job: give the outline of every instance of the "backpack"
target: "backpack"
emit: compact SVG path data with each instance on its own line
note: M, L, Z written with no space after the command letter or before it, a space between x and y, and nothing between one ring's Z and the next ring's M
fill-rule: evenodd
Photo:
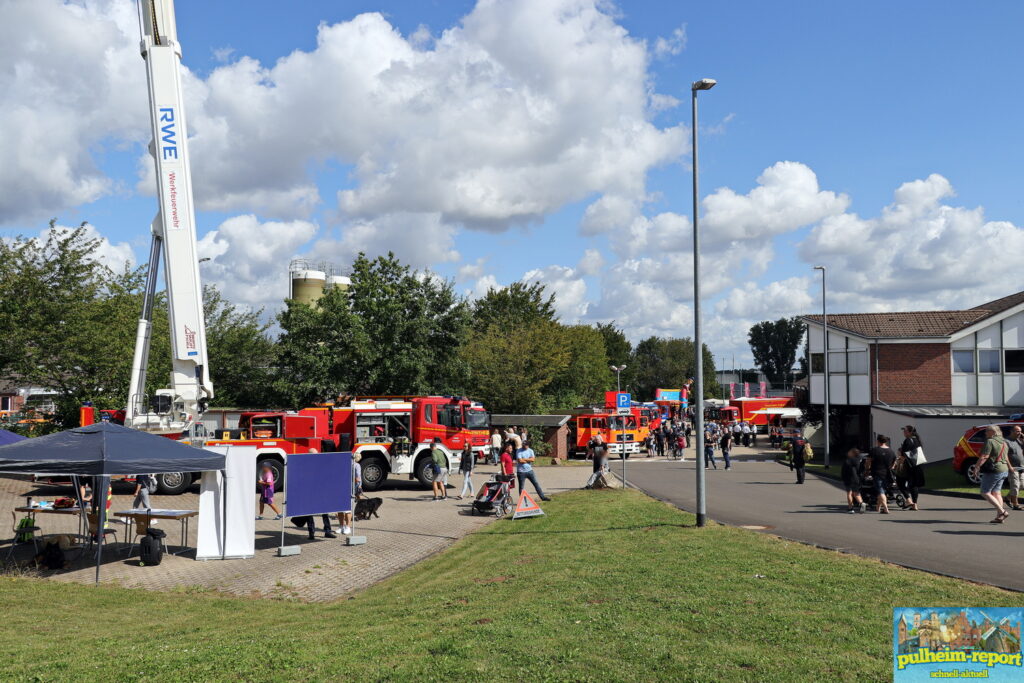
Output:
M48 569L55 570L64 568L65 560L64 554L58 543L49 542L40 553L37 559L39 564Z
M33 531L22 531L16 534L16 542L23 543L31 541L33 537ZM18 523L17 527L19 530L35 526L31 517L23 517Z
M163 539L167 534L161 529L150 528L147 532L146 536L140 541L140 566L155 566L161 563L164 550L163 547Z
M146 488L150 494L155 494L158 489L158 484L154 475L150 474L147 481Z

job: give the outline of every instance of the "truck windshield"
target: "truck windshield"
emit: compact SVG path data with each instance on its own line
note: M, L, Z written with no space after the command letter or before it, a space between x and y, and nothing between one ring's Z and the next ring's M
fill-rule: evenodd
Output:
M486 411L480 410L469 410L466 414L466 428L472 430L477 430L488 429L490 425L489 420L489 415Z

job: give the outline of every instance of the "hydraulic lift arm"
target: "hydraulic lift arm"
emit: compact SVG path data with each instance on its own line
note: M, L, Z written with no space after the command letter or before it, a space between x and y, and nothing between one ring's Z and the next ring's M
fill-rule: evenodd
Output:
M177 35L173 0L139 0L140 49L146 64L153 139L149 148L155 162L159 210L152 224L152 243L143 309L138 327L125 425L156 433L179 433L189 429L214 395L209 375L204 315L197 249L195 218L180 70L181 50ZM151 401L145 394L150 339L152 331L152 308L161 253L165 264L165 281L170 323L172 362L171 388L158 390Z

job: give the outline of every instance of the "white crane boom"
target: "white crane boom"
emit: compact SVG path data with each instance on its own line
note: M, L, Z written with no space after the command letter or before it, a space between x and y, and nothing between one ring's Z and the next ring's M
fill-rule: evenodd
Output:
M155 160L159 211L152 224L152 244L144 305L138 328L125 425L156 433L179 433L190 428L214 394L209 375L203 303L198 258L194 207L180 69L181 51L176 28L173 0L139 0L140 49L146 63L153 138L149 149ZM165 265L165 280L171 332L172 369L170 388L158 390L153 400L148 402L145 392L152 321L152 306L161 251Z

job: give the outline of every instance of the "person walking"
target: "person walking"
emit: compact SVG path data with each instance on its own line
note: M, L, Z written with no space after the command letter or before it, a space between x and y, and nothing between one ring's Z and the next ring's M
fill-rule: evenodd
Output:
M1019 493L1024 476L1024 435L1020 426L1014 426L1007 441L1008 449L1008 481L1010 489L1008 499L1010 507L1015 510L1021 510L1019 499Z
M711 466L716 470L718 469L715 461L714 454L715 443L717 439L715 432L711 430L707 430L705 434L704 447L705 469L707 469Z
M495 465L499 462L502 444L502 437L497 428L492 430L492 434L490 438L491 464Z
M446 487L448 482L448 467L449 465L447 456L441 448L441 440L435 436L431 450L431 458L434 472L433 489L433 500L445 500L447 497Z
M460 493L456 499L462 500L464 496L473 494L472 473L475 459L471 444L467 441L461 453L459 471L463 477L463 485Z
M858 448L851 448L848 452L841 469L841 476L846 492L848 510L850 514L865 512L866 507L860 494L861 482L861 471L860 452Z
M283 519L280 511L276 506L274 502L274 495L275 481L273 473L271 469L268 465L263 465L258 483L261 490L259 504L259 514L255 520L262 520L265 506L269 506L276 514L275 520Z
M602 437L598 432L588 443L588 450L593 462L593 471L584 488L591 489L599 477L606 472L608 468L607 461L607 449Z
M1010 513L1004 509L1001 490L1008 473L1007 455L1009 450L1007 443L1002 436L1001 429L997 426L990 425L986 429L986 441L976 463L971 468L975 476L980 477L980 490L982 498L992 505L997 511L997 515L990 523L1003 523Z
M664 430L660 428L655 431L655 435L657 454L660 458L665 455L665 437Z
M507 442L503 447L500 457L500 470L501 476L505 477L509 483L510 488L514 488L515 484L513 475L515 467L514 458L514 448L512 442Z
M152 474L140 474L135 477L136 488L135 489L135 498L133 504L133 509L138 509L151 510L150 495L156 488L156 481Z
M923 469L917 464L916 457L917 449L923 446L915 427L908 425L903 428L904 439L899 449L900 455L894 468L897 486L906 498L909 504L909 509L915 511L920 509L918 505L919 489L925 485L925 479Z
M796 484L804 484L805 477L806 455L805 449L810 446L808 443L800 441L796 443L790 452L790 467L791 471L795 470L797 479Z
M743 447L750 447L751 443L751 428L749 424L745 421L741 424L742 442Z
M893 475L892 470L896 460L896 456L889 446L889 438L883 435L878 435L876 439L876 446L869 451L870 465L870 470L874 488L878 498L877 511L881 514L889 514L887 495L887 489Z
M551 500L544 493L542 488L538 482L533 467L533 463L535 460L535 455L533 450L526 445L516 451L516 472L521 494L524 490L524 482L527 480L531 481L535 489L541 500L546 501Z
M727 431L725 431L722 436L719 443L720 448L725 464L725 470L731 469L730 452L732 445L732 439L731 434Z

